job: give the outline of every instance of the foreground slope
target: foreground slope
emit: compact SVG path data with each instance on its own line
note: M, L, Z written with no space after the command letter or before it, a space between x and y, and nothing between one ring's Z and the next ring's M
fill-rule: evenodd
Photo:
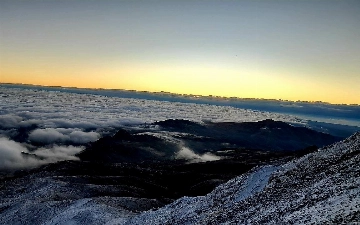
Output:
M249 173L238 177L220 186L206 196L191 198L185 197L156 211L149 211L130 220L126 224L237 224L258 224L262 223L281 224L305 223L310 224L323 224L360 222L360 132L344 140L334 144L283 165L271 175L272 171L278 169L272 166L268 166L256 169ZM268 179L271 180L265 185Z
M183 197L170 204L165 205L158 199L154 199L138 196L120 196L117 188L121 188L121 184L89 182L89 180L102 178L93 174L93 177L68 174L69 166L79 169L78 165L66 162L62 164L54 164L56 173L51 169L8 180L1 184L0 193L0 224L265 224L323 224L360 222L360 155L360 132L342 141L331 145L302 157L280 165L259 166L246 173L219 186L205 196L193 197ZM99 173L95 167L88 167L95 174ZM122 176L109 176L113 181Z

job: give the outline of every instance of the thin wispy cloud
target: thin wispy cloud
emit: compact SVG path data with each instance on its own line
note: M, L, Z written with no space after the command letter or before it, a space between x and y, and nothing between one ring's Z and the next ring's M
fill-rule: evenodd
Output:
M187 160L191 163L199 162L214 161L219 160L222 158L211 153L197 154L189 148L187 147L182 147L176 155L175 158L178 159L182 159Z

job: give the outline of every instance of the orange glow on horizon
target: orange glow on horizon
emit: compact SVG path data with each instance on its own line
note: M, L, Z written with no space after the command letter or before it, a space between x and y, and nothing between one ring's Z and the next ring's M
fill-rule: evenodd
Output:
M336 79L328 78L325 83L322 79L309 80L307 75L302 72L289 72L292 68L279 67L267 65L248 64L245 68L213 63L199 63L198 65L186 63L181 64L158 64L144 63L140 64L132 63L119 63L114 62L103 64L88 64L84 62L70 65L60 60L54 61L22 60L10 60L0 70L0 83L18 83L42 85L87 88L119 89L158 92L163 91L172 93L201 95L206 96L210 95L228 97L275 99L281 99L293 101L320 101L338 104L360 104L360 91L353 84L360 81L360 76L340 82Z

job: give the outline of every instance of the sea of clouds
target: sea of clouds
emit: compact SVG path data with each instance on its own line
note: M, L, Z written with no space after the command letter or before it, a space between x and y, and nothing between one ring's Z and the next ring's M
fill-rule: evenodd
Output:
M235 108L230 106L219 106L206 104L184 103L150 100L101 96L93 94L81 94L57 91L41 90L21 88L8 88L0 85L0 169L16 169L33 167L62 160L79 160L75 155L84 149L86 144L97 140L105 135L112 135L119 127L130 127L135 128L142 124L169 119L185 119L199 122L206 121L218 122L223 121L241 122L271 119L294 123L307 123L295 116ZM184 151L179 153L179 157L189 156L188 152Z

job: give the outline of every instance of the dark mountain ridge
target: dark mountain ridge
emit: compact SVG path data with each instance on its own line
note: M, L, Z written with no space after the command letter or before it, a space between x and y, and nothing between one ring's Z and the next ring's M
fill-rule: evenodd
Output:
M157 122L148 127L156 126L156 128L145 128L140 131L136 131L120 129L116 134L111 137L104 137L95 142L90 144L86 149L77 155L82 161L100 161L113 163L120 162L138 162L146 160L153 160L157 161L168 160L173 160L177 158L177 153L184 147L188 148L196 154L212 153L216 155L218 151L226 149L254 149L270 151L295 151L307 148L311 146L321 147L332 143L341 139L331 135L315 131L302 127L295 127L283 122L271 120L267 120L256 122L248 122L240 123L226 122L218 123L206 122L201 124L185 120L166 120Z

